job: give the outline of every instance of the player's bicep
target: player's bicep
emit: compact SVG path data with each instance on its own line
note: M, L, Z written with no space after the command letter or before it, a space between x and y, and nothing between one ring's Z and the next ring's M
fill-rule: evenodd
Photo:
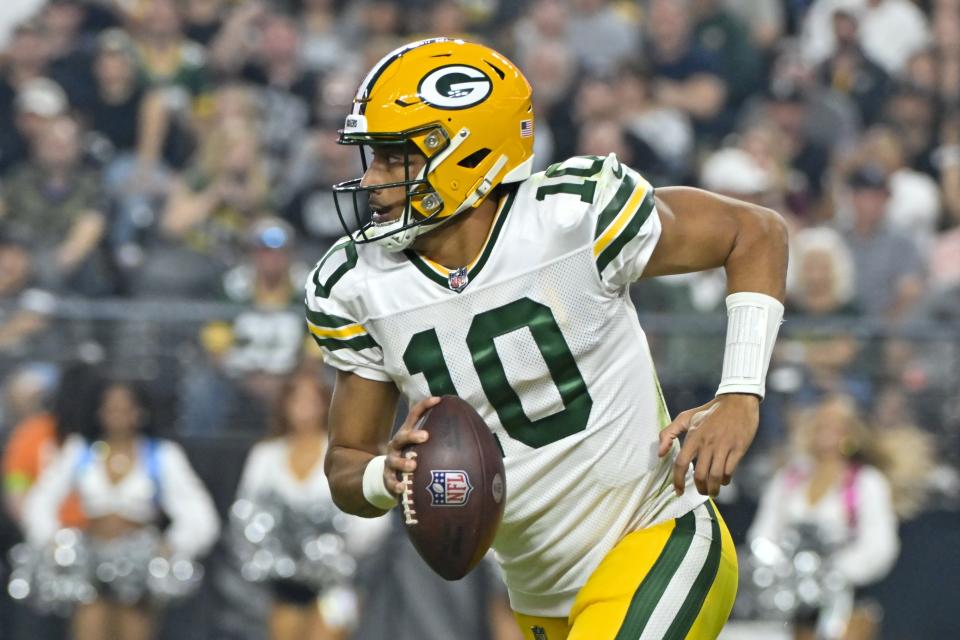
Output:
M395 418L399 393L394 383L371 380L351 372L338 371L329 412L328 427L331 449L339 447L367 452L373 455L380 454L389 437Z
M655 201L661 224L660 238L641 276L650 277L706 270L723 266L736 241L739 226L735 212L742 207L742 203L707 191L686 187L670 187L657 189Z

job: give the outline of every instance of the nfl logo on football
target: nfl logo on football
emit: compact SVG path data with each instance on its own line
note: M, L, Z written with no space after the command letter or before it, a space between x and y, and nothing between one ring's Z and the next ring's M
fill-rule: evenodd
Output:
M431 484L427 487L431 497L433 506L462 506L466 504L473 487L466 472L461 470L432 470L431 475Z

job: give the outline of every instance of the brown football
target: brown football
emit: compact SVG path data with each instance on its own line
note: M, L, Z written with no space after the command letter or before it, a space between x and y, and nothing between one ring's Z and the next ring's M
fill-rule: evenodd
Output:
M466 402L455 396L444 396L439 403L426 413L416 427L430 432L427 442L405 448L405 455L416 454L417 468L413 473L402 474L405 490L401 504L408 536L421 556L434 571L447 580L459 580L480 562L492 543L502 518L506 497L505 474L501 451L493 435L479 414Z

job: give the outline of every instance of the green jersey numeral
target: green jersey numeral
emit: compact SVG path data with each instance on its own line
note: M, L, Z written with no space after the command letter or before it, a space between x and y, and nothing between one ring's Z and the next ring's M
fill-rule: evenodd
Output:
M324 257L314 271L312 281L315 286L315 296L324 299L328 298L332 287L349 271L357 266L358 256L356 245L351 241L347 241L338 246L334 246ZM346 261L337 268L329 277L325 282L321 283L319 279L319 274L326 261L341 248L344 249L346 256Z
M466 342L484 392L509 436L533 448L544 446L585 429L590 415L592 400L575 360L549 307L528 298L521 299L474 316L467 333ZM519 396L509 383L503 363L494 343L494 339L525 328L529 330L563 402L564 410L532 421L524 411ZM404 353L403 360L411 374L421 373L425 376L430 393L434 395L457 394L435 330L430 329L414 335Z
M579 195L582 202L593 203L598 181L585 179L577 182L562 181L543 185L537 189L535 196L538 201L544 200L546 196L563 193ZM595 156L585 156L582 158L591 160L591 164L585 167L571 166L563 166L567 163L560 163L552 165L545 171L545 178L571 177L582 178L588 178L599 173L606 158Z

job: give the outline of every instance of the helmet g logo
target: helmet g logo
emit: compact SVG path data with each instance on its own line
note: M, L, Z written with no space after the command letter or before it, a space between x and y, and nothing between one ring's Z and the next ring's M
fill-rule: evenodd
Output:
M489 77L483 72L475 67L464 65L449 65L435 69L421 79L417 92L421 99L428 104L441 109L462 109L478 104L488 97L492 88L492 83Z

